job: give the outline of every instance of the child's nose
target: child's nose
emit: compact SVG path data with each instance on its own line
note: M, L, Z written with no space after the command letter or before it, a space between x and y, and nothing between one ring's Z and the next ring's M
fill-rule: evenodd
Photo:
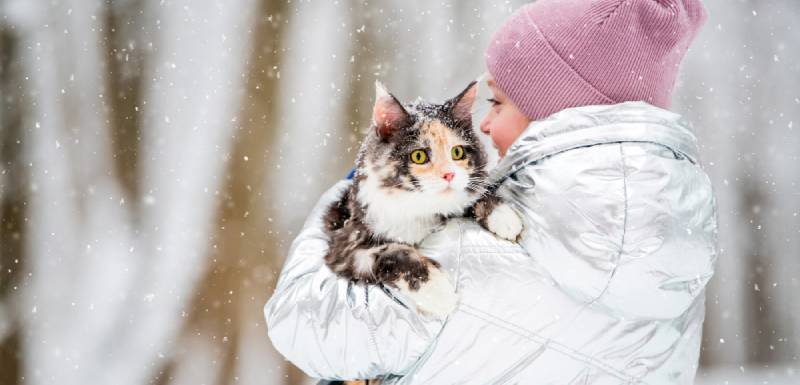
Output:
M488 135L490 132L489 128L489 124L490 118L489 120L488 116L482 120L480 124L480 129L483 133Z

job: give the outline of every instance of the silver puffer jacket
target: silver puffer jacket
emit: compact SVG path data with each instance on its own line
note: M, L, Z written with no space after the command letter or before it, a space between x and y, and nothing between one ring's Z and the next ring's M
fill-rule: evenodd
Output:
M678 115L638 101L609 106L591 106L565 110L530 126L509 150L492 174L501 185L499 193L524 216L525 230L519 244L503 241L466 219L455 219L420 245L424 254L439 261L448 272L461 296L457 310L444 321L423 318L397 293L385 287L355 285L332 274L322 261L328 244L321 222L321 211L344 191L348 182L341 182L325 194L294 242L274 294L264 309L270 338L279 351L310 376L330 379L385 378L384 384L692 384L696 372L704 312L704 289L714 270L716 236L716 215L710 180L698 164L695 137Z

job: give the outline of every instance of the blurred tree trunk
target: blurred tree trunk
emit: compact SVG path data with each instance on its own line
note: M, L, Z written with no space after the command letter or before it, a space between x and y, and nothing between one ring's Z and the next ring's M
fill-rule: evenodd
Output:
M21 70L16 94L25 98L19 131L10 130L9 115L3 114L3 142L21 132L21 147L29 183L18 177L8 185L29 188L24 236L24 274L17 274L25 295L10 303L7 295L15 280L2 280L2 310L11 305L19 338L3 338L3 344L22 354L21 360L3 355L4 374L13 376L12 382L78 384L94 383L141 384L157 376L162 363L170 361L197 280L205 271L211 225L225 162L230 156L229 152L247 48L253 1L245 0L192 8L190 2L177 1L154 4L130 20L122 13L109 15L109 2L68 0L57 2L17 0L3 3L4 19L15 33L17 46L27 49L10 52ZM13 217L7 214L9 192L3 187L3 238L18 236ZM3 265L15 249L15 243L3 243ZM141 6L133 1L113 3L114 10ZM146 56L149 60L131 66L128 60ZM11 105L4 93L4 111ZM3 326L8 318L2 311Z
M800 318L797 314L797 302L793 294L799 286L800 259L796 258L800 245L797 189L800 184L800 174L786 165L797 163L800 138L796 125L800 118L800 101L797 97L799 64L796 52L788 48L799 36L789 15L800 13L800 3L780 0L761 2L734 2L714 0L705 2L710 17L684 66L683 85L676 94L676 110L685 112L688 119L694 123L703 152L703 163L713 182L718 203L721 253L717 262L715 278L709 283L702 361L706 365L749 365L763 363L791 362L800 349L796 336L800 334Z
M261 1L253 28L253 41L247 62L246 91L242 98L233 138L234 144L227 170L209 256L210 268L200 283L191 308L190 319L181 336L181 349L173 369L175 376L173 383L190 385L202 381L208 384L282 384L291 368L271 347L268 341L262 309L274 287L281 259L277 234L272 223L274 215L270 202L276 200L267 184L267 176L272 167L271 161L273 145L279 125L279 114L275 101L279 98L278 73L283 48L281 43L287 23L287 2ZM209 365L219 366L217 378L202 378L196 374Z
M19 320L15 313L20 296L22 275L25 269L24 229L27 210L25 189L26 181L26 168L24 164L22 140L23 136L21 117L23 108L22 95L15 91L22 88L19 64L12 59L18 54L17 38L13 33L0 24L0 100L0 384L15 384L20 377L21 365L20 338Z
M702 362L706 363L723 361L742 362L746 356L747 344L743 333L746 323L746 314L739 311L747 306L747 294L749 290L742 278L746 273L747 252L751 243L749 238L735 236L747 232L749 227L743 218L747 213L742 213L741 164L729 161L740 155L740 142L750 139L742 134L747 124L737 112L746 107L742 98L743 81L739 72L715 70L707 71L716 66L719 61L738 63L745 59L740 50L736 49L746 37L747 24L734 26L734 21L750 9L744 2L724 2L725 6L719 9L712 0L705 4L709 9L709 20L691 49L683 66L684 76L676 94L676 111L687 111L687 117L693 124L700 143L704 145L701 151L703 165L712 178L719 214L719 225L720 249L713 279L709 283L706 295L706 320L704 326Z

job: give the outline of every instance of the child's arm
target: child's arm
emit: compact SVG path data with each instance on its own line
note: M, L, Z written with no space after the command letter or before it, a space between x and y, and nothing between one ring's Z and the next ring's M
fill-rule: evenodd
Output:
M356 285L331 273L323 259L328 249L328 237L324 230L322 216L327 207L344 193L351 182L343 180L325 193L308 218L303 229L293 243L280 276L277 288L265 308L269 336L277 350L309 376L330 379L365 379L387 374L401 374L418 359L442 327L442 322L421 317L414 311L397 302L378 285Z

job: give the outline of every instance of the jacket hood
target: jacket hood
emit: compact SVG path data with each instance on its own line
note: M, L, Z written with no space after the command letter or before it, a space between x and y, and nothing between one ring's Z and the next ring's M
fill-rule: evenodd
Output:
M492 172L491 180L497 183L526 165L537 161L545 157L576 148L601 144L624 142L648 142L663 145L694 163L698 163L696 138L687 121L680 115L644 102L627 102L613 105L597 105L572 108L563 110L543 120L532 122L514 143Z

